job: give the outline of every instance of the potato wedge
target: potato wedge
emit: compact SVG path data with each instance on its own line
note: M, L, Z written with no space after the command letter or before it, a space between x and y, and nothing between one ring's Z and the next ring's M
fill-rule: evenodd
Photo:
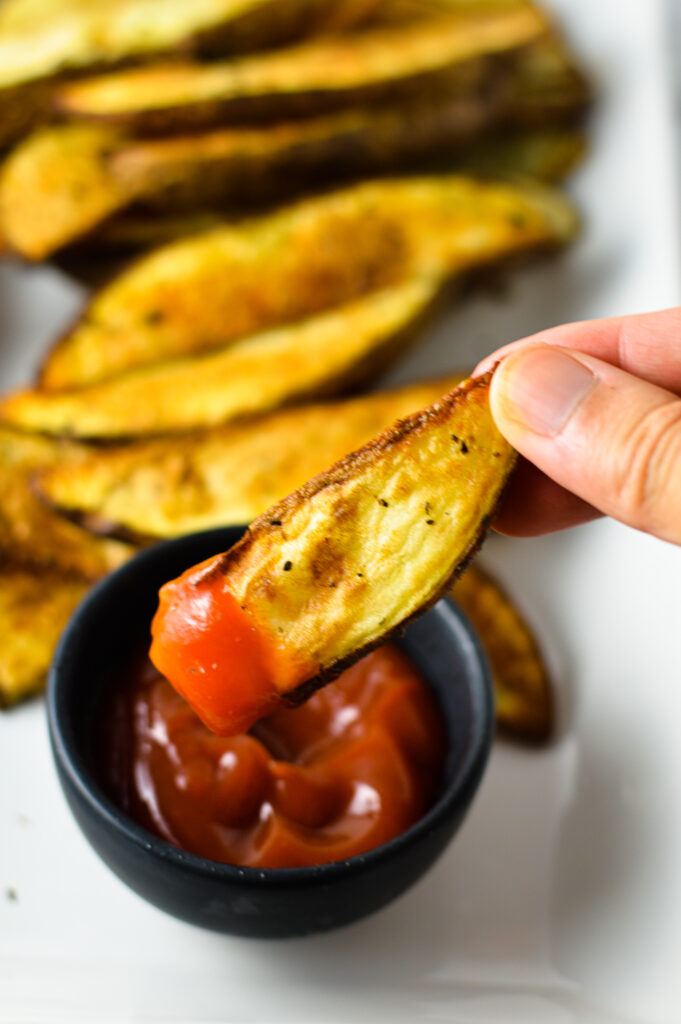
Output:
M576 216L568 201L558 193L538 187L483 183L455 176L434 177L372 182L307 200L263 218L178 241L141 259L104 288L86 308L81 321L57 343L40 370L40 388L49 391L81 387L157 361L223 346L249 334L305 317L419 273L436 273L448 277L522 253L566 243L576 232Z
M66 245L75 237L85 235L132 199L132 192L108 172L107 161L120 139L114 130L88 125L67 125L40 130L32 135L7 158L0 171L0 221L8 246L29 259L40 259Z
M469 95L429 92L407 101L266 126L225 129L163 139L127 140L113 129L107 134L104 126L58 125L26 138L8 158L0 176L0 220L9 245L28 259L38 260L91 237L113 216L136 206L149 211L180 213L215 207L243 213L244 205L268 203L352 175L406 167L435 155L454 164L464 148L491 126L555 118L571 111L575 91L547 90L547 108L542 115L541 92L534 75L529 96L521 83L515 91L490 78L483 87Z
M32 483L33 474L51 465L59 465L63 468L74 467L86 454L85 450L75 445L59 443L47 439L0 428L0 556L31 565L77 574L92 581L121 564L133 553L134 548L121 542L96 537L59 515L36 496Z
M192 52L236 52L274 45L314 29L317 20L334 14L335 0L192 0L165 0L161 6L157 0L67 0L38 3L33 0L5 0L0 11L0 88L55 76L64 72L145 59L165 54ZM359 9L358 14L363 17L367 12Z
M153 365L77 391L49 394L38 391L19 392L0 403L0 418L13 425L47 433L97 439L173 433L253 416L310 396L335 394L364 381L387 365L412 340L441 291L441 280L423 275L292 325L249 337L234 345L204 356Z
M478 58L510 53L538 39L546 30L546 21L538 12L526 7L502 11L492 11L465 18L450 15L393 28L379 28L345 37L325 38L281 51L224 63L175 63L119 72L65 85L54 97L57 110L69 117L112 122L142 132L184 130L224 123L260 120L272 121L407 96L422 88L475 89L490 68Z
M555 712L551 682L536 639L528 623L497 581L475 562L456 582L451 592L452 599L462 608L477 632L490 664L494 684L497 727L508 737L527 743L546 743L555 730Z
M514 462L515 454L497 430L488 405L490 374L466 382L424 411L412 414L262 514L233 549L204 563L162 588L160 606L152 627L152 660L189 701L210 728L223 733L239 731L280 701L294 705L424 611L446 592L481 543ZM235 658L226 674L215 649L227 629L233 637L245 629L258 647L258 664L267 667L264 677L240 679L241 663ZM186 619L198 599L202 613L192 618L193 630L186 630ZM200 651L209 648L212 656L204 664Z
M532 180L549 184L557 184L569 176L582 160L587 150L586 137L580 130L567 127L554 129L539 127L508 132L474 142L452 161L445 157L443 165L450 170L455 163L457 172L479 177L515 180ZM136 211L124 212L98 228L96 243L100 258L109 258L159 247L189 236L224 227L224 214L216 209L190 212L177 215ZM86 281L90 281L94 252L84 247L82 251L71 251L67 271ZM114 276L110 273L98 281L107 283Z
M58 640L70 616L88 589L88 582L48 569L0 561L0 633L2 640L0 647L0 708L7 708L43 689L48 669Z
M174 54L201 54L218 55L252 51L316 32L347 28L367 18L378 0L202 0L198 2L143 0L4 0L0 8L0 146L7 146L54 117L52 95L67 77L80 76L91 69L96 71Z
M248 523L273 504L352 450L358 448L397 419L433 402L462 379L453 377L346 400L301 406L270 414L246 424L209 430L195 435L127 444L94 451L91 457L76 464L55 464L41 473L37 481L40 494L56 508L93 531L143 541L175 536L217 526Z
M491 82L488 89L471 96L428 96L393 106L350 111L262 127L241 127L161 139L127 140L115 129L85 124L53 126L26 138L7 158L0 174L0 223L10 246L29 260L42 260L65 247L89 240L111 217L135 206L147 212L180 214L215 207L243 216L245 206L267 203L359 173L400 167L423 154L466 144L495 119L500 100L498 87Z

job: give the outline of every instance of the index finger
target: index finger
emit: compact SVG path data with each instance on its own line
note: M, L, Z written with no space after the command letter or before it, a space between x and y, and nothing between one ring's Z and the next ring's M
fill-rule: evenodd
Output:
M681 306L657 312L571 323L545 330L527 338L506 345L487 357L476 367L475 374L484 372L505 355L520 345L540 343L575 349L614 365L646 381L681 395Z

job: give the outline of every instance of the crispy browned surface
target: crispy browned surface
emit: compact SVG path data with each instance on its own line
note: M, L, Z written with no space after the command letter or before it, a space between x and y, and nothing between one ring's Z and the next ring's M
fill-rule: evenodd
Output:
M207 578L221 573L228 588L274 643L282 643L290 673L283 670L277 686L290 702L301 699L432 605L447 589L482 542L516 455L496 429L488 405L490 374L465 383L428 408L406 418L268 510L254 522L240 542L205 569Z
M497 722L499 729L508 736L528 743L544 743L550 738L554 730L554 704L551 682L536 639L530 627L513 602L494 578L476 564L470 566L453 587L452 596L470 620L478 635L489 660L494 684Z
M58 571L0 561L0 633L2 640L0 647L0 708L9 707L21 700L42 690L57 641L72 612L87 591L88 584L75 577L69 577Z
M8 395L0 404L0 418L18 427L52 434L101 439L170 434L250 417L310 397L338 394L377 375L414 339L440 293L442 284L438 278L420 276L299 322L245 338L238 343L203 356L150 365L108 381L70 392L47 393L31 390Z
M335 402L302 406L274 413L244 425L214 429L194 435L131 444L100 450L78 464L55 464L42 473L39 480L40 495L89 528L110 534L148 539L174 536L217 526L248 523L270 506L349 452L360 447L395 420L427 405L456 385L458 378L451 378L411 385L396 390Z
M51 465L74 466L85 454L84 449L0 428L0 558L7 557L14 561L80 575L91 580L96 579L128 558L134 549L117 541L94 537L78 526L65 519L37 498L32 485L32 477L35 472Z
M105 119L143 131L195 130L200 126L263 119L269 121L405 96L424 88L475 90L490 67L477 59L511 52L534 41L546 31L545 19L537 12L526 7L502 11L489 11L466 18L456 15L426 18L406 26L380 28L340 38L322 38L297 47L220 64L176 63L116 73L67 85L54 97L58 108L67 115L89 119Z
M71 388L110 378L121 372L172 357L209 350L278 324L285 324L354 299L417 273L437 273L449 277L538 248L566 243L576 233L576 216L568 201L557 192L539 187L488 183L455 176L430 177L370 182L304 201L260 219L218 229L168 245L135 263L95 296L79 323L50 352L40 372L40 387L48 391Z

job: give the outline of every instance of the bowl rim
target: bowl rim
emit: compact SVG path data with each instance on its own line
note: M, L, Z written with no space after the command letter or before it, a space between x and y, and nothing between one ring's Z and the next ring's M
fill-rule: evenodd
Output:
M240 883L250 882L264 889L327 883L338 877L346 878L376 866L403 850L416 844L449 815L456 805L467 808L480 782L489 758L494 732L494 698L490 668L480 641L466 616L450 598L441 599L426 615L437 617L450 632L454 630L467 648L468 661L478 669L471 687L475 695L471 738L463 760L454 777L427 812L405 831L388 841L350 858L301 867L264 868L214 861L182 849L148 831L115 804L100 784L76 748L75 737L61 698L62 679L71 659L71 649L81 632L81 624L96 616L113 583L137 577L147 564L155 564L169 553L192 541L214 538L223 545L226 537L231 547L245 527L225 526L160 541L141 551L96 584L78 605L60 639L48 675L47 698L48 730L53 757L59 769L92 813L128 843L168 864L202 877Z

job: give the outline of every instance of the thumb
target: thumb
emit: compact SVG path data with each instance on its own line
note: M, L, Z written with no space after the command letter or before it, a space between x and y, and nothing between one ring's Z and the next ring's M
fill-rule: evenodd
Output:
M516 349L501 362L492 378L491 397L492 412L499 428L513 446L553 480L603 512L627 524L681 545L681 400L669 392L641 380L612 365L582 353L553 346L531 344Z

